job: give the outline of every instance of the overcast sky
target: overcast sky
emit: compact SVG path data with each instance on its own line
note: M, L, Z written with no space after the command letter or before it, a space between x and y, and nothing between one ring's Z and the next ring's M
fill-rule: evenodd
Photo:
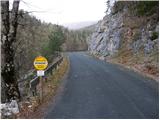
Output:
M96 21L101 19L105 16L106 6L106 0L22 0L20 3L20 9L23 9L29 11L38 11L31 14L35 15L38 18L46 22L50 22L52 23L64 25L64 24L81 22L86 21Z

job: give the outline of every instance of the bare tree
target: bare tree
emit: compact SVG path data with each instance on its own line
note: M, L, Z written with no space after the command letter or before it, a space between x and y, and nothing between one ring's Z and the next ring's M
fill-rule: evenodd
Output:
M109 13L111 7L110 4L110 0L106 0L108 1L106 2L107 8L106 13Z
M14 62L14 55L15 51L13 45L13 44L16 40L16 36L18 24L18 16L19 2L21 1L17 0L14 0L13 5L11 12L10 14L9 9L9 1L1 1L1 8L2 26L2 34L1 39L2 47L2 57L3 61L2 66L2 78L4 81L6 88L6 92L7 100L18 99L20 99L20 95L18 87L18 83L17 83L15 67Z

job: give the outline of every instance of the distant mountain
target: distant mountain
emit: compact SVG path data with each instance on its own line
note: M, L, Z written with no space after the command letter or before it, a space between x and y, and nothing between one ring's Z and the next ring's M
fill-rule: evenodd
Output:
M99 21L87 21L85 22L71 23L66 24L62 25L66 27L69 29L70 29L74 30L86 27L97 23Z
M84 31L82 30L93 32L95 31L96 27L97 26L99 22L97 22L93 24L79 29L78 30Z

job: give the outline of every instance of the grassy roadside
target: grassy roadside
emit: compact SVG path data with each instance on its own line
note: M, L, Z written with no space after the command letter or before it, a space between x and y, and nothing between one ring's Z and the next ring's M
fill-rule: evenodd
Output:
M31 97L29 101L27 101L27 103L23 109L21 109L21 111L17 118L26 119L39 119L43 117L45 109L47 108L52 99L54 99L54 95L55 96L57 91L60 86L62 80L65 74L69 67L69 62L68 58L65 57L63 60L63 61L60 66L59 66L57 70L53 71L52 75L49 75L46 80L45 80L43 84L44 84L43 91L44 95L43 99L43 103L40 103L39 99L36 95L36 97Z
M122 66L124 68L126 68L130 70L134 70L133 71L138 73L144 76L145 77L147 77L157 81L158 82L159 81L158 72L157 68L150 68L152 69L143 66L142 64L132 63L133 64L119 62L118 60L114 59L108 59L105 61L112 63L112 64L116 64Z
M126 62L123 61L127 59L116 58L118 57L114 58L110 57L105 57L107 58L103 58L102 60L106 60L104 61L108 62L112 64L116 64L119 65L123 68L130 69L128 70L133 70L133 71L138 73L144 76L144 77L148 77L152 79L157 81L157 82L159 81L159 77L157 76L159 76L159 72L157 68L156 68L149 70L144 65L137 62L135 61L139 61L137 59L132 57L128 58L128 61L124 61ZM99 56L92 54L88 52L88 56L89 55L97 59L101 59L101 57L102 56Z

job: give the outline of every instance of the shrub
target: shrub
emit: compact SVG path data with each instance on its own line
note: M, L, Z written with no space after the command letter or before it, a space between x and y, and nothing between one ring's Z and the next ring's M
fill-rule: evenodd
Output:
M113 15L123 10L124 6L125 6L125 2L120 1L116 1L114 4L114 5L112 9L112 13Z
M139 40L141 37L141 32L140 31L136 31L134 35L133 36L132 40L135 41Z
M141 16L146 15L150 15L156 12L157 8L156 10L157 7L158 9L159 3L158 1L139 1L137 5L137 14L139 15L143 15Z
M151 40L153 40L157 39L159 35L158 32L153 32L151 38Z

